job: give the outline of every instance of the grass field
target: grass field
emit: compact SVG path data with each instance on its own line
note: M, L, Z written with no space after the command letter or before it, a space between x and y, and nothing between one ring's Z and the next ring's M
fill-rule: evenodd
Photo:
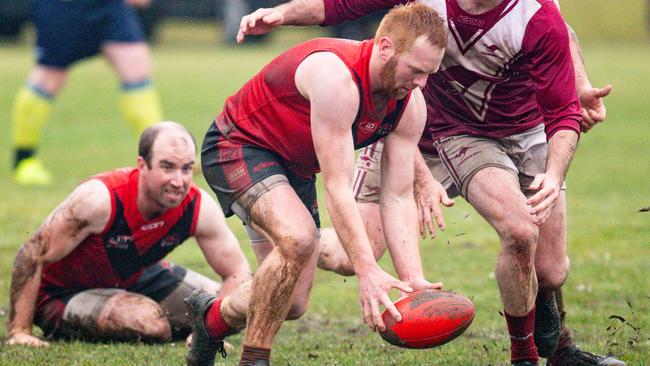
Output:
M647 88L650 83L650 51L647 44L616 41L611 43L590 41L583 44L592 80L597 86L609 82L616 87L607 101L609 120L582 138L569 175L569 244L572 268L565 290L570 325L579 344L588 350L617 354L631 365L650 365L650 213L637 212L650 204L650 162ZM446 213L448 230L435 239L421 242L427 278L445 281L446 287L472 297L477 311L473 325L460 339L434 350L408 351L387 345L360 322L356 280L318 271L310 309L303 319L283 325L271 357L275 365L506 365L509 356L507 335L493 271L498 242L494 233L467 204L460 202ZM11 104L16 90L22 83L32 63L29 42L0 45L0 159L0 192L5 192L0 202L0 338L4 338L12 260L19 246L79 181L97 172L135 163L137 141L123 122L118 107L118 83L108 66L99 58L79 65L71 74L67 87L60 96L44 135L40 156L56 176L54 185L46 189L17 187L10 180L9 125ZM220 111L224 99L273 56L307 34L285 30L272 44L252 47L215 48L213 35L198 27L177 27L165 30L165 42L154 49L155 79L163 100L166 118L186 124L200 141L212 118ZM72 342L54 344L46 352L0 345L0 365L177 365L184 362L185 345L181 343L158 345L130 344L88 344ZM210 276L208 269L192 240L173 253L171 259ZM229 339L235 348L219 365L237 365L242 337L236 336ZM238 221L229 221L251 262L254 258ZM202 177L196 177L197 184L206 187ZM329 219L323 208L324 224L329 226ZM392 270L389 261L382 260L383 267Z

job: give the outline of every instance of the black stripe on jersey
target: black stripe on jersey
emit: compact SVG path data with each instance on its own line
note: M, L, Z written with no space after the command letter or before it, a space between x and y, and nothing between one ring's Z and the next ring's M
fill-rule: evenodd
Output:
M131 230L124 215L124 207L117 194L114 194L115 204L115 216L112 224L108 231L102 238L105 250L114 272L124 281L132 274L136 272L141 268Z
M353 123L351 127L353 137L353 141L356 150L357 141L357 137L358 125L360 122L360 118L362 114L364 107L363 89L361 79L356 71L352 70L359 93L359 107Z
M380 128L369 138L366 140L361 142L357 145L355 140L355 149L359 149L370 145L381 139L396 128L399 122L399 118L402 114L405 107L407 98L403 98L396 101L396 106L393 112L392 112L382 120Z
M115 198L115 217L112 226L104 236L103 241L104 247L113 270L122 281L126 280L131 276L145 267L155 263L162 259L177 246L187 239L190 235L195 212L197 197L193 198L186 208L180 219L142 256L138 255L132 232L125 217L123 205L116 193Z
M160 240L147 251L140 259L143 266L148 266L162 259L163 258L176 247L186 240L190 235L194 216L197 197L196 195L187 206L183 214L176 223L166 234L162 236Z

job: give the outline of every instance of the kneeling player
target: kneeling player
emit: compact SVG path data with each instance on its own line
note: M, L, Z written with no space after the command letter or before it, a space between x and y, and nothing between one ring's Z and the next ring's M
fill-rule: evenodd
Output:
M22 247L15 259L11 287L7 345L49 345L31 334L33 322L41 327L47 337L78 337L95 340L126 340L167 341L174 335L185 336L192 330L182 300L196 288L203 288L222 297L250 278L250 269L235 237L226 225L223 214L214 200L206 193L191 183L195 155L194 139L185 128L176 123L164 122L148 128L141 134L137 168L123 168L95 176L80 185L50 215L39 229ZM221 285L199 274L162 260L169 252L193 235L210 265L224 280Z

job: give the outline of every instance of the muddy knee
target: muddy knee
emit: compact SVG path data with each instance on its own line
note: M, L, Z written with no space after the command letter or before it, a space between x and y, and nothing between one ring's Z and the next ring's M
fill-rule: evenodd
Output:
M118 289L92 289L80 293L71 298L65 308L62 325L65 333L95 340L144 341L168 341L171 336L170 326L160 306L152 300L144 296Z
M171 340L171 328L163 310L156 302L145 296L128 292L124 292L110 298L99 317L98 324L101 331L108 335L113 335L116 339L133 340L140 340L154 342L159 342Z

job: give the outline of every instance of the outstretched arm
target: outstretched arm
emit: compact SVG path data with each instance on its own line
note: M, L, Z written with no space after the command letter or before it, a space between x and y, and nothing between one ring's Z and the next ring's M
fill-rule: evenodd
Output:
M324 4L323 0L295 0L279 5L273 8L260 8L242 18L237 36L237 42L242 43L247 35L258 35L268 33L278 26L285 25L299 25L303 26L320 24L325 20Z
M573 62L576 79L576 90L579 97L582 110L582 117L581 128L582 132L587 132L597 124L595 123L604 122L606 118L606 110L603 99L611 92L612 86L609 84L601 88L597 88L593 87L589 79L577 35L572 28L568 25L571 54Z
M237 37L239 43L243 42L246 35L255 35L268 33L275 28L282 25L296 25L300 26L311 25L332 25L348 20L354 20L378 10L388 8L413 1L414 0L295 0L279 5L274 8L263 8L243 17Z
M589 79L577 34L567 22L570 48L575 74L576 93L579 97L582 110L581 132L588 132L596 123L605 121L606 117L606 109L603 100L612 90L610 83L602 88L594 88ZM553 0L559 9L560 7L559 1Z
M198 244L211 268L222 278L223 282L218 295L219 298L223 298L232 292L243 283L253 278L249 264L240 248L238 241L227 225L223 212L211 196L201 189L201 206L195 236Z
M414 171L414 164L416 157L419 153L417 144L421 136L426 118L426 108L424 99L420 90L416 88L412 91L412 95L397 128L386 137L382 156L381 169L381 177L382 187L380 195L380 208L382 223L388 249L400 279L408 283L416 290L430 288L441 288L441 283L431 284L424 279L419 248L418 229L418 216L413 193Z
M372 329L386 330L381 317L380 305L384 305L398 320L402 318L387 294L393 287L408 293L413 290L406 284L397 280L382 270L375 261L362 219L356 205L352 189L354 166L354 147L351 127L359 107L360 96L351 74L343 62L334 53L322 52L311 55L302 62L296 73L295 79L298 90L311 102L311 124L314 147L321 168L327 199L327 206L336 232L353 266L359 281L360 299L364 322Z
M43 264L55 262L69 254L84 239L91 234L101 232L109 219L111 206L109 192L104 184L96 180L91 180L81 185L64 201L49 216L34 235L24 243L15 258L11 282L9 315L7 329L8 336L7 345L47 346L48 344L31 335L37 297L42 275Z

